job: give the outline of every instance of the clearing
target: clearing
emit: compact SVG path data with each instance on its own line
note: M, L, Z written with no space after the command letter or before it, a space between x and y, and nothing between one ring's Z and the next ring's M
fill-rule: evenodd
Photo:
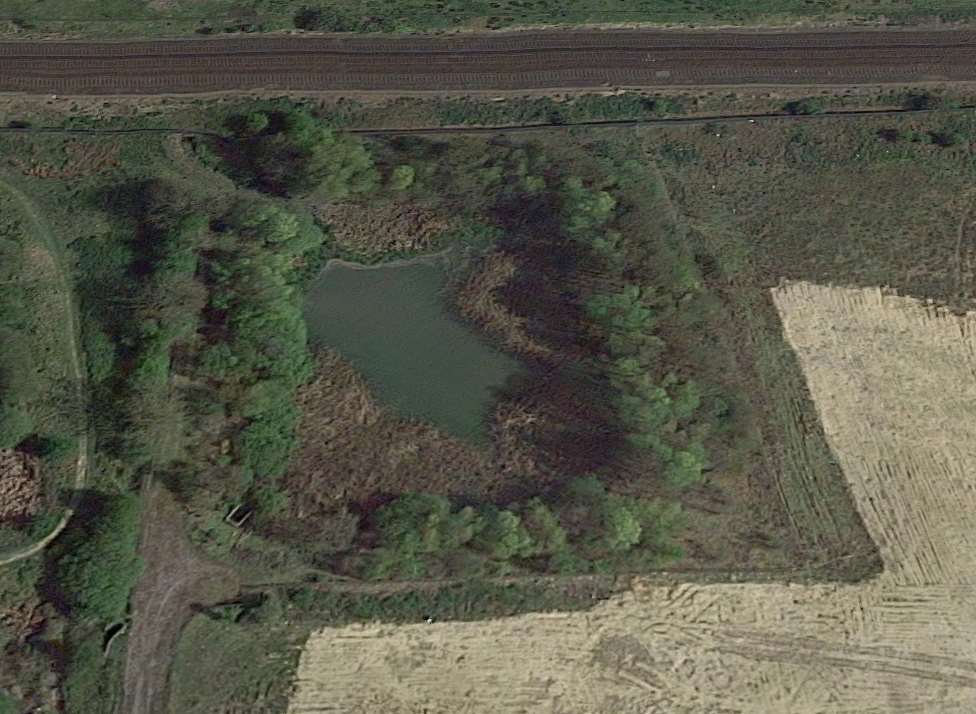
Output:
M773 292L786 334L799 358L831 446L849 480L857 506L882 553L884 573L858 585L741 584L656 586L636 580L634 592L607 601L590 612L530 615L490 622L355 626L322 630L310 639L300 665L291 712L482 714L490 712L686 713L712 711L761 713L971 711L976 703L976 633L970 602L976 567L972 557L976 496L967 476L976 466L976 379L976 314L958 317L920 301L894 296L876 288L848 289L793 283Z

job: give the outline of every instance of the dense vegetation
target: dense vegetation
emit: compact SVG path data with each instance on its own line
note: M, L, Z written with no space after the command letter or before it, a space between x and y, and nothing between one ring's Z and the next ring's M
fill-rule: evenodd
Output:
M637 206L628 191L646 181L633 160L575 159L571 152L549 154L538 145L479 140L451 142L404 139L367 143L337 132L305 111L281 103L233 115L228 140L195 143L214 186L173 173L155 175L149 170L75 194L106 228L73 244L90 389L88 409L96 431L97 482L81 514L47 556L41 592L72 621L64 636L62 678L68 712L95 713L114 702L119 651L103 655L105 628L125 620L131 589L138 578L139 486L151 475L172 486L200 521L223 523L228 512L239 506L255 548L289 550L290 564L311 550L308 540L332 541L299 566L371 580L630 572L657 568L681 555L677 544L685 519L676 499L681 489L700 482L708 465L707 444L724 413L721 397L697 377L697 363L670 340L675 320L706 293L693 259L662 234L638 234L625 221ZM306 209L324 201L384 202L394 197L450 215L457 221L442 240L461 246L472 265L485 250L505 251L522 267L504 298L513 315L525 316L531 336L565 354L564 361L534 363L527 388L543 393L551 380L587 406L581 420L556 423L554 439L538 444L547 481L524 480L517 495L496 500L448 498L441 493L377 493L373 502L341 503L341 517L317 523L317 533L289 530L289 491L283 478L296 445L296 392L313 374L302 307L305 286L335 249L328 232ZM283 605L318 617L365 618L388 606L405 617L440 611L446 617L561 605L565 598L481 584L467 589L369 599L306 590L290 592ZM58 452L58 439L32 428L41 452ZM618 111L655 111L645 100L625 100Z

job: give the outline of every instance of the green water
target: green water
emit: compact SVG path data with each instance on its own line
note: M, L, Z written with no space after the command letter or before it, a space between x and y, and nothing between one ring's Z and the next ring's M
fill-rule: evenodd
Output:
M499 351L448 313L442 297L446 279L442 266L432 263L416 263L361 269L334 262L327 267L311 287L306 306L306 317L312 343L332 347L363 373L377 397L404 415L423 419L456 436L480 441L486 437L486 422L497 389L519 370L519 362Z

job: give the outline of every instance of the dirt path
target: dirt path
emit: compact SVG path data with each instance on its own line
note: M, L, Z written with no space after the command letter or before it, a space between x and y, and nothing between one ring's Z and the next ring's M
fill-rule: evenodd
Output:
M358 91L491 90L633 86L780 84L848 84L976 80L976 34L970 31L918 29L768 33L637 30L532 31L435 37L295 36L130 42L0 42L0 91L71 94L140 94L191 93L254 89Z
M667 714L971 714L976 708L976 313L960 319L925 303L871 289L830 288L800 283L773 291L786 335L797 353L830 444L850 482L854 500L879 548L886 569L877 579L857 584L728 583L724 584L638 582L633 591L610 599L587 612L535 614L493 621L407 625L360 625L322 630L310 639L300 664L291 714Z
M168 673L181 629L192 613L192 606L213 604L234 597L238 591L237 577L231 569L205 560L194 553L185 535L181 510L166 490L150 484L144 489L143 526L140 549L146 568L133 594L132 602L133 622L129 635L124 680L123 713L128 714L161 714L166 711L166 694Z
M69 364L71 372L80 394L84 396L87 376L72 283L61 258L59 247L50 228L25 194L8 182L0 179L0 190L5 191L19 204L30 225L31 232L49 254L61 285L60 293L63 298L63 307L66 318ZM0 553L0 567L32 556L40 552L56 539L67 525L77 507L80 492L87 482L90 455L93 447L93 435L90 427L78 437L78 449L71 501L57 524L45 537L30 545L11 552Z

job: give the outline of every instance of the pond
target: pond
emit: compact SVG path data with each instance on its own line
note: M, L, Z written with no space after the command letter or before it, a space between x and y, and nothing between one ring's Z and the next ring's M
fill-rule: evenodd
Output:
M417 260L382 266L367 267L332 260L310 288L305 312L312 345L333 347L364 375L377 397L406 416L422 419L456 436L482 442L487 436L487 419L498 388L521 369L518 361L498 350L471 328L452 317L443 299L447 277L443 265L432 260Z

